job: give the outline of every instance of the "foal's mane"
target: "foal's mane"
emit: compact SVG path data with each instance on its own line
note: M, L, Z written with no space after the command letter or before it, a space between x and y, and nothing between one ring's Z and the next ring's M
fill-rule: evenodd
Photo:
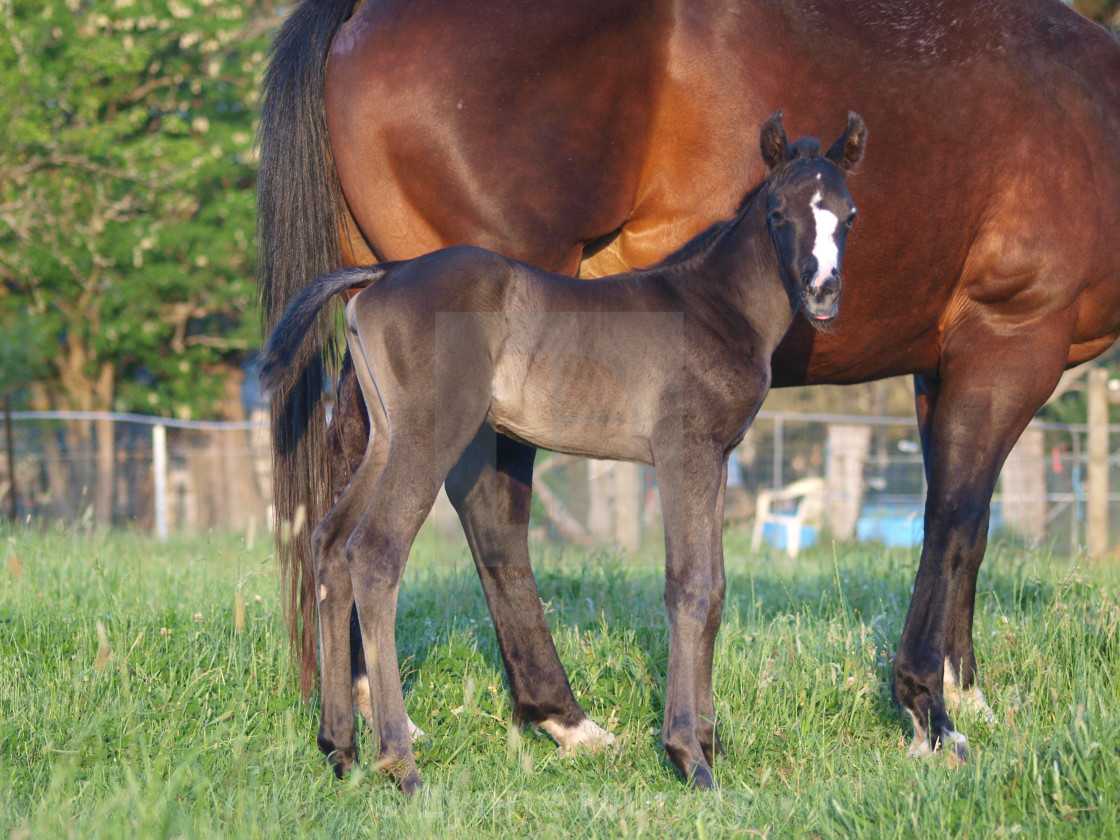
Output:
M719 238L721 234L743 216L759 193L770 183L768 178L751 189L743 198L730 218L718 221L694 236L683 245L649 268L661 268L683 263L706 254Z
M795 164L822 158L820 141L812 137L803 137L789 144L785 161L745 195L730 218L718 221L696 235L651 268L662 268L683 263L705 255L719 238L721 234L742 217L762 190L768 186L780 181L783 175Z

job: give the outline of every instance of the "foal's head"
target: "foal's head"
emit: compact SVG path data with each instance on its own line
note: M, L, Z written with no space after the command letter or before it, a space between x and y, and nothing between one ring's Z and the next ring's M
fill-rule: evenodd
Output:
M816 138L803 138L789 144L781 122L782 112L778 110L763 125L760 137L762 155L770 170L767 204L767 221L787 289L795 290L811 323L821 329L837 315L841 282L841 272L846 236L856 217L856 210L844 180L862 157L866 138L866 128L860 116L850 111L847 128L824 155Z

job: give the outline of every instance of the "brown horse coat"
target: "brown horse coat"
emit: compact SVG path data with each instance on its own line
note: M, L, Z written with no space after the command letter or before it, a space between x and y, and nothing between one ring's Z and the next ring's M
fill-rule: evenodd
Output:
M552 269L592 276L650 263L731 210L740 194L763 174L740 130L782 105L794 134L818 134L836 118L838 101L860 112L876 129L876 153L853 188L865 222L850 243L844 313L828 336L796 324L773 357L773 384L847 383L912 372L928 482L923 551L894 669L894 691L915 724L914 753L929 752L947 738L963 754L945 703L945 684L973 691L976 664L971 635L975 580L986 546L989 503L1003 460L1066 368L1108 349L1120 330L1120 47L1108 34L1052 0L956 0L919 4L901 0L739 0L718 4L668 0L364 0L328 0L296 9L278 40L262 114L262 288L273 320L306 279L343 262L407 258L443 246L470 242ZM485 587L519 718L576 733L587 719L572 696L543 620L525 546L533 450L500 437L469 449L448 482ZM278 513L285 519L313 496L312 515L324 514L323 432L314 408L319 368L312 362L304 380L276 399ZM364 445L355 388L344 379L340 402L350 435L337 438L336 454L360 453ZM293 579L304 578L303 673L312 668L308 555L297 547Z

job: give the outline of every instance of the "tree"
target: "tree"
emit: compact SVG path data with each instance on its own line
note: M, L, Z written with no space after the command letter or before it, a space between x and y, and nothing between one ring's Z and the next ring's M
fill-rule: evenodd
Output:
M258 73L265 61L267 4L228 0L50 0L34 4L0 0L0 179L0 301L10 317L33 320L46 341L47 377L31 391L40 406L79 410L132 410L183 417L221 413L225 383L255 341L253 271L255 163L252 138ZM67 429L71 446L98 444L97 474L94 512L104 522L111 516L113 426L78 422Z

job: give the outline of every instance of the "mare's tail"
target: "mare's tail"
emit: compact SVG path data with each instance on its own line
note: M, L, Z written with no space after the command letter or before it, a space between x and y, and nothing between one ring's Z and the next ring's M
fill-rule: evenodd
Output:
M345 212L328 140L324 99L325 64L334 35L350 14L354 0L303 0L289 15L277 35L262 92L259 135L260 159L258 178L258 283L265 331L270 329L306 282L342 264L340 214ZM281 571L285 617L304 696L309 694L316 676L315 604L309 528L300 528L300 522L317 523L330 506L331 486L323 397L324 377L321 341L307 342L293 362L291 375L271 393L273 456L273 506L275 515L276 553ZM329 334L324 321L319 334Z
M306 355L305 345L313 333L322 310L335 296L344 292L368 286L383 278L391 264L376 264L371 266L343 268L322 276L303 289L284 312L272 331L262 357L260 375L262 386L268 389L283 387L295 361Z

